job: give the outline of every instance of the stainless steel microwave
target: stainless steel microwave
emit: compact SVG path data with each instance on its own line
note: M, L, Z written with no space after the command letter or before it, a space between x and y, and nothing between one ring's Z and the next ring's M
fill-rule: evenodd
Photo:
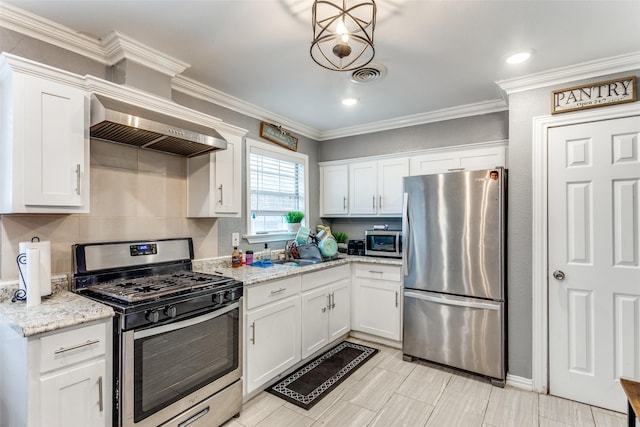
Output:
M402 232L399 230L365 230L365 255L369 256L402 258Z

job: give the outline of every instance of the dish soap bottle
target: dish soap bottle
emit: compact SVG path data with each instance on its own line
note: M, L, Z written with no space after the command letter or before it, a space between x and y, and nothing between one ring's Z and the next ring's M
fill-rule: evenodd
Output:
M241 267L242 263L242 256L240 252L237 247L234 247L232 254L231 259L232 268L236 268Z

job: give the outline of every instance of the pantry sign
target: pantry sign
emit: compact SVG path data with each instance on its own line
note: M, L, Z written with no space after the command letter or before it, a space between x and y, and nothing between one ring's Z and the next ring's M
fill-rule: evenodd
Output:
M562 113L567 112L624 103L637 101L637 93L636 76L630 76L581 86L577 86L559 90L553 91L551 99L552 105L552 114Z

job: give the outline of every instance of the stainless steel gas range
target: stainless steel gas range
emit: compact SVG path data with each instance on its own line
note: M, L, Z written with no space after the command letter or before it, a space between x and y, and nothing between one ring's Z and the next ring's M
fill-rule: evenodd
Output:
M73 246L74 274L73 287L76 292L113 307L117 315L113 333L113 392L113 418L115 426L191 426L217 426L240 413L242 401L242 350L241 345L243 284L231 278L192 271L193 247L192 238L139 241L77 244Z

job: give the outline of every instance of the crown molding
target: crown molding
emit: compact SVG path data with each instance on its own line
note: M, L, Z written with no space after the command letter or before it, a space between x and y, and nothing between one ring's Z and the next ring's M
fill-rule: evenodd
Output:
M604 75L625 72L640 69L640 51L630 53L603 59L585 62L569 66L546 71L516 78L497 81L496 83L500 89L506 96L515 93L547 87L598 77Z
M428 112L375 122L359 126L338 129L320 133L320 141L340 138L357 135L384 131L442 121L491 113L504 111L508 109L506 102L501 99L491 100Z
M179 75L172 78L172 89L199 99L201 99L259 120L279 125L291 131L312 139L318 141L321 135L318 131L310 127L274 113L263 108L237 98L184 76Z
M124 59L128 59L165 74L174 77L190 67L190 64L169 56L159 51L149 47L117 31L113 31L102 39L101 45L108 65L112 65Z
M70 51L110 66L125 58L172 77L182 72L191 65L186 63L140 43L125 35L114 31L105 36L102 40L79 33L62 25L8 4L0 3L0 26Z
M100 62L105 63L105 56L98 39L74 31L67 27L16 7L5 3L0 3L0 26L67 50Z

